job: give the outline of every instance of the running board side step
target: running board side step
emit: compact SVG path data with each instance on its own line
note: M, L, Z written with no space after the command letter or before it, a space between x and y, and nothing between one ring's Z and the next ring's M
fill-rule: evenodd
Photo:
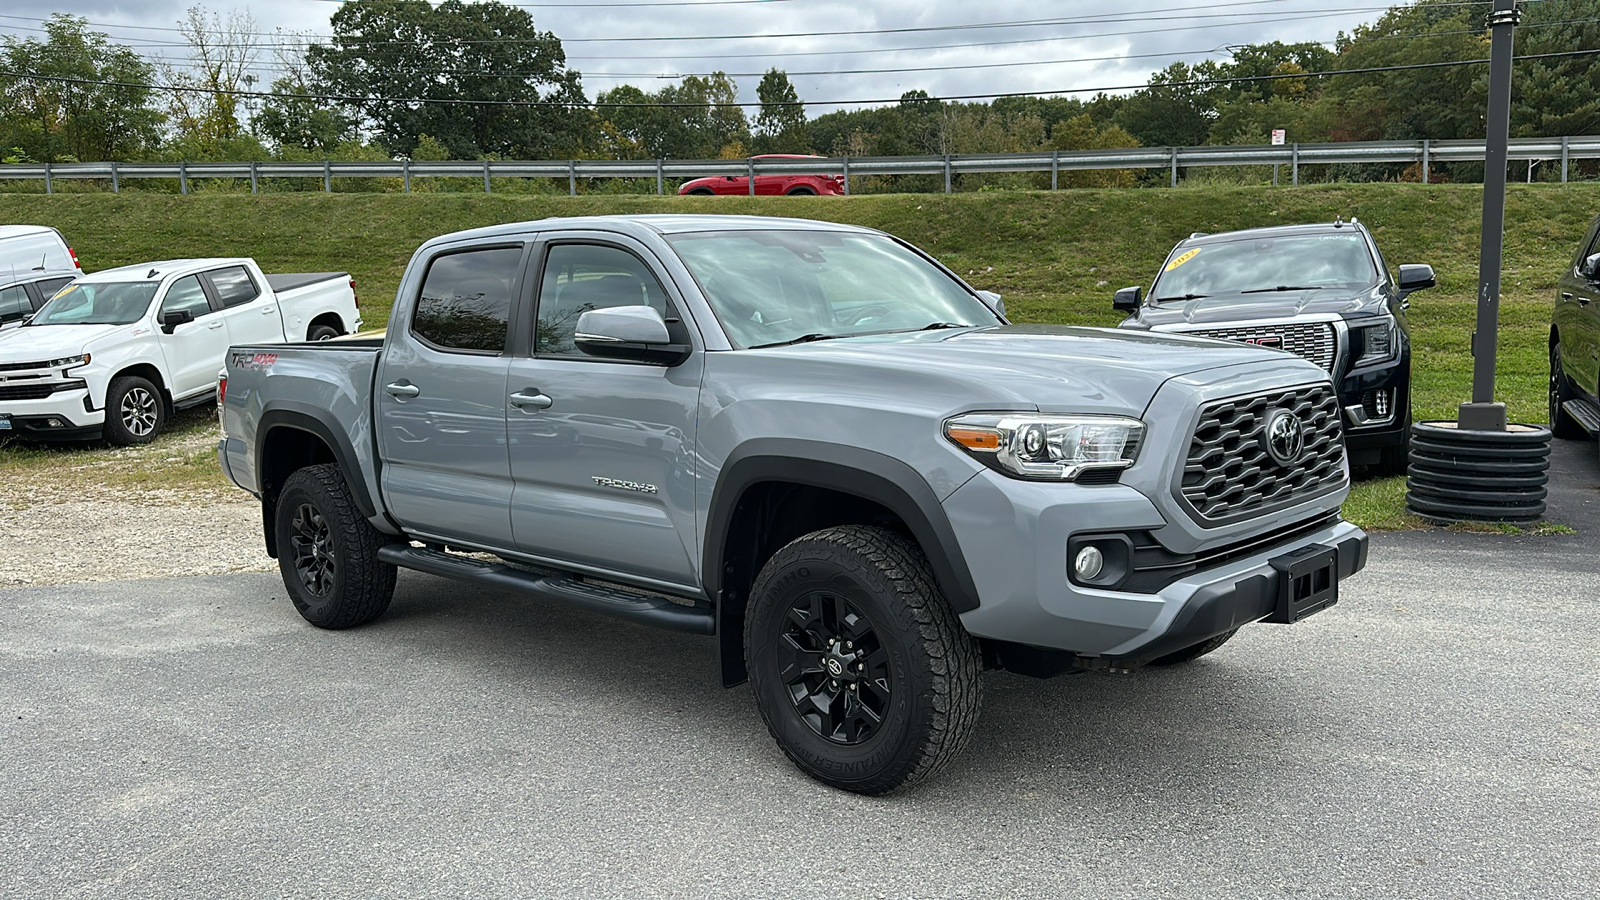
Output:
M631 592L585 582L563 575L541 575L502 564L467 558L401 543L392 543L379 548L378 558L383 563L448 578L495 587L562 603L569 606L665 629L707 635L714 635L715 617L711 608L680 605L662 597Z
M1590 435L1600 434L1600 408L1585 399L1576 398L1562 402L1562 409L1583 427Z

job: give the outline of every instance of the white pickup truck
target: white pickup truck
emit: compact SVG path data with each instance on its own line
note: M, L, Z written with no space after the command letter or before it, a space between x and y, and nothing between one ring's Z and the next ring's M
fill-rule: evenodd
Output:
M0 434L46 440L105 439L118 445L153 441L172 411L213 401L218 373L231 344L324 340L360 329L361 319L353 280L347 272L267 275L250 258L211 258L162 261L107 270L80 277L41 307L24 325L0 333Z

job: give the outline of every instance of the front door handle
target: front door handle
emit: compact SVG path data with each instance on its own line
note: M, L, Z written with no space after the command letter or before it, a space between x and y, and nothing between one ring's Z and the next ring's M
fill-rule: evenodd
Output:
M420 393L420 388L412 384L401 382L396 382L385 385L385 391L396 398L403 399L408 399L417 397Z
M533 407L539 409L549 409L553 404L553 399L534 388L530 388L509 395L508 399L511 404L519 408L526 407Z

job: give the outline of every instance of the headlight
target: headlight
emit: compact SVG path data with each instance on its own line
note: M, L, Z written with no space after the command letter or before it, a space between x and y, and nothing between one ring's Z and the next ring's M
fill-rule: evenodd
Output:
M79 355L52 360L47 365L48 368L55 368L60 367L69 368L88 364L91 360L91 355L87 353Z
M1396 330L1393 322L1384 322L1383 324L1365 327L1359 330L1359 361L1364 362L1372 362L1385 360L1394 356L1396 349Z
M1141 421L1127 417L1094 415L1062 416L1035 414L971 414L952 418L945 423L945 437L985 464L1011 476L1033 480L1074 481L1086 470L1127 468L1135 462L1145 427Z

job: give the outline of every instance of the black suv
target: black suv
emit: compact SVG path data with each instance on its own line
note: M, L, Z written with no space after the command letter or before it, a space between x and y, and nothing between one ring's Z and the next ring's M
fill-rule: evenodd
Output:
M1113 306L1129 316L1119 327L1221 338L1290 352L1317 363L1332 375L1344 412L1343 423L1350 464L1376 466L1387 474L1405 471L1410 410L1410 345L1405 313L1409 294L1436 284L1431 265L1401 265L1398 279L1391 278L1371 233L1353 218L1350 222L1270 227L1214 234L1195 233L1172 249L1146 296L1140 286L1117 290Z
M1549 420L1555 437L1580 438L1600 433L1600 364L1600 216L1591 224L1570 265L1558 282L1558 297L1553 312L1550 340Z

